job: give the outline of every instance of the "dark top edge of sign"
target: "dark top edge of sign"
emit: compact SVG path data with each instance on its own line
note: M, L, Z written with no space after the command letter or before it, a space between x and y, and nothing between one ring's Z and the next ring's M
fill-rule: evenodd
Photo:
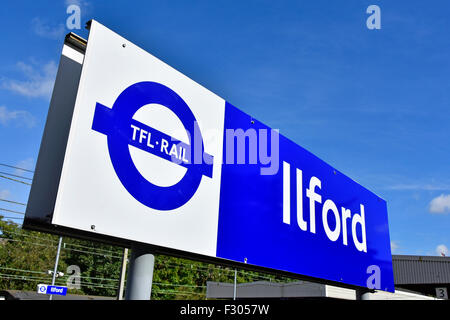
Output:
M69 32L65 37L64 44L68 45L78 51L84 54L86 50L87 42L87 40L76 34L72 32Z

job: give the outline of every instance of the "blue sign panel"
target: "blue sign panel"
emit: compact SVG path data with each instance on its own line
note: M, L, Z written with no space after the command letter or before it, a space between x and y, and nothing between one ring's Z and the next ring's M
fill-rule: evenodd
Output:
M38 293L43 294L56 295L60 295L65 296L67 293L67 287L60 286L56 286L50 285L49 285L42 284L38 285Z
M333 281L390 291L394 289L386 202L312 154L230 104L225 102L223 152L218 219L216 257ZM97 102L93 120L92 129L107 136L109 155L116 174L125 188L135 199L149 208L165 211L176 209L186 204L195 194L203 178L212 179L214 157L204 152L203 139L195 117L190 108L179 95L164 85L154 82L139 82L128 87L120 94L111 109ZM187 171L178 183L171 186L158 186L147 180L136 167L129 151L129 145L185 167ZM189 137L189 143L185 143L132 118L141 107L156 102L171 110L182 123ZM261 154L270 157L272 173L262 174L268 164L261 160ZM201 161L196 164L195 157L199 147ZM173 155L167 151L173 148L181 150ZM260 139L261 132L265 133L265 139Z
M250 264L364 287L368 287L394 292L394 287L386 202L290 140L280 134L279 141L279 171L274 175L260 175L261 164L223 164L222 172L217 250L217 257L243 262ZM225 111L225 130L271 129L227 103ZM224 145L224 160L229 151Z

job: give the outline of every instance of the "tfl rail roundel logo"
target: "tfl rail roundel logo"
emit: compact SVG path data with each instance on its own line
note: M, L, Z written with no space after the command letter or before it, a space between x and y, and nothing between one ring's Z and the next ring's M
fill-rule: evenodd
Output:
M96 106L92 129L106 135L110 158L115 171L122 184L133 197L144 205L157 210L172 210L184 205L195 194L203 176L212 178L213 156L205 153L203 141L196 119L188 106L178 94L169 88L159 83L153 82L139 82L128 87L118 96L111 109L99 103ZM144 178L135 165L130 153L129 145L136 147L168 161L174 162L187 168L186 173L176 184L166 187L156 185ZM158 104L166 107L176 115L182 123L189 139L189 144L184 143L164 133L133 119L134 114L142 107L150 104ZM198 152L200 156L200 162L194 157Z

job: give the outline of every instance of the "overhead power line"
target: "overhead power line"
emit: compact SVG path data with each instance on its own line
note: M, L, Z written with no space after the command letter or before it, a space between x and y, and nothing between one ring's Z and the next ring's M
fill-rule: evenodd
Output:
M23 275L10 274L0 273L0 278L12 280L17 280L39 282L43 282L48 281L48 278L44 277L33 276ZM182 291L178 290L169 289L169 290L165 289L161 289L153 288L152 291L156 293L176 294L189 296L190 295L205 295L205 292ZM115 289L118 287L115 285L101 284L82 281L78 284L82 287L96 287L110 289ZM66 279L57 278L56 284L63 285L67 285Z
M0 278L8 279L13 280L20 280L27 281L40 282L44 282L49 280L48 278L42 277L26 276L18 275L4 274L0 273ZM103 285L87 283L80 283L81 288L82 287L96 287L110 289L116 289L117 287L118 286L108 285ZM64 285L67 283L62 279L57 279L55 283L55 284Z
M44 274L48 274L47 272L31 270L27 270L14 268L6 267L1 267L0 265L0 269L5 270L21 272L28 273L33 273Z
M118 253L112 250L98 248L71 243L64 242L63 245L63 249L66 249L71 250L71 248L67 248L67 246L72 246L96 251L98 251L93 253L95 253L108 256L113 256L118 258L118 256L114 255ZM8 234L13 234L24 237L41 240L41 241L45 241L53 243L57 243L57 241L52 239L50 239L43 237L29 235L24 233L20 233L7 230L9 231L4 231ZM89 252L93 252L91 251L86 251Z
M0 267L0 269L5 270L19 272L24 273L28 273L39 274L48 275L48 272L32 270L19 269L15 268L5 267ZM109 281L119 281L119 279L106 278L77 275L76 277L82 278L85 279L106 280ZM64 278L73 277L73 275L70 275L67 274L59 278L59 279ZM16 275L18 274L13 274Z
M32 180L32 178L21 176L5 172L0 171L0 174L3 174L14 177L28 180Z
M13 231L8 230L3 232L9 234L14 234L20 236L27 237L35 239L40 239L38 240L46 241L54 243L57 243L58 241L42 237L28 235L23 233L14 232L14 231Z
M173 290L168 290L162 289L164 290L158 289L153 289L151 290L158 293L167 294L174 294L188 296L195 295L199 295L203 296L207 294L206 293L198 292L192 292Z
M0 208L0 211L4 211L12 213L24 215L25 213L13 210L2 208Z
M156 282L153 282L154 285L169 287L177 287L200 288L206 288L206 286L199 285L183 284L176 284ZM10 271L25 273L48 275L48 272L33 270L17 269L19 268L1 267L0 265L0 269ZM81 278L79 279L98 280L104 280L113 282L117 282L120 280L117 278L109 278L99 277L85 276L81 274L80 275L75 276ZM60 281L63 278L73 277L73 275L68 275L68 274L59 278ZM10 274L0 273L4 275L10 275L21 276L23 275L15 274ZM91 283L86 281L85 281L81 281L81 283ZM27 277L31 277L33 276L29 276Z
M0 199L0 201L1 201L5 202L19 205L26 206L26 204L10 200L4 199Z
M4 216L0 215L0 217L4 218L5 219L19 219L19 220L24 218L22 217L18 217Z
M1 240L5 240L13 242L27 243L28 244L38 246L50 248L56 248L56 246L52 246L47 244L38 243L34 242L30 242L16 239L1 237L0 238Z
M4 239L9 241L25 243L38 246L50 248L56 248L55 245L46 244L15 239L7 238L0 238L0 239ZM119 256L117 256L104 254L96 252L80 250L64 247L63 250L67 250L76 252L96 255L105 257L118 258L123 258ZM191 267L191 264L183 263L177 264L169 263L165 263L166 266L176 266L180 267L184 269L196 270L200 272L206 272L210 270L205 270L205 268L201 268ZM242 274L246 274L254 278L262 279L267 280L272 280L272 278L268 276L264 276L255 274L241 270L237 271ZM221 272L225 272L230 271L219 267L211 266L210 268L214 270L220 270ZM37 236L33 238L38 238ZM48 239L44 239L48 241Z
M203 266L199 266L187 263L182 262L178 263L169 262L165 262L164 265L168 267L179 267L185 269L195 270L199 272L208 272L212 270L216 270L226 274L235 271L233 270L226 269L219 266L211 266L207 267ZM73 244L65 243L62 249L71 251L81 253L91 254L99 256L121 259L123 257L114 255L112 251L109 251L111 254L89 251L67 247L67 245L78 245ZM38 246L51 248L55 248L57 246L46 243L42 243L26 241L17 239L7 238L0 238L14 242L18 242L25 243ZM265 280L275 280L271 277L258 274L254 274L253 272L249 272L242 270L237 271L241 274L250 276L254 278ZM32 238L39 239L45 241L50 241L55 242L55 241L39 237L35 237L27 235L10 232L19 235ZM96 248L84 246L79 246L86 248L96 250Z
M91 247L70 243L64 243L64 249L76 252L83 253L92 254L105 257L116 258L123 258L120 256L116 256L114 251L105 249ZM233 270L219 266L203 266L190 263L186 262L165 262L164 265L171 267L180 267L186 269L196 270L200 272L209 272L213 270L217 270L221 273L230 273L235 271ZM266 276L259 274L254 274L254 272L248 272L240 269L239 273L243 274L247 274L253 278L257 278L272 281L276 279L270 276ZM2 239L13 241L22 242L34 245L46 247L56 247L52 245L32 242L14 239L8 239L4 238ZM20 233L8 231L7 232L16 234L21 236L34 238L45 241L49 241L54 243L55 241L41 237L36 237ZM73 246L93 250L98 252L89 251L67 247L68 246ZM24 213L7 209L0 208L2 210L19 214L24 214ZM16 202L9 200L4 199L0 199L2 201L14 203L27 206L25 204ZM22 219L15 217L5 217L5 219Z
M48 280L48 278L40 277L5 274L0 273L0 278L12 280L17 280L37 282L43 281L44 282ZM152 291L156 293L169 294L175 294L188 296L193 295L205 295L205 292L192 292L176 290L171 290L159 289L153 288ZM94 287L110 289L115 289L118 287L113 285L100 284L96 284L85 282L81 282L80 285L82 287ZM56 280L56 284L62 285L66 285L66 281L60 278Z
M23 181L12 178L2 175L0 175L0 178L8 179L9 180L20 183L31 186L31 184Z
M88 251L70 248L64 247L63 250L67 250L82 253L91 254L99 256L113 258L122 259L122 257L113 255L105 254L97 252ZM56 246L54 245L40 243L27 241L17 239L9 238L4 238L0 237L0 239L15 242L26 243L32 245L50 248L56 248Z
M2 166L15 169L24 171L34 173L34 171L27 169L22 168L15 166L5 164L1 163L0 162L0 166Z

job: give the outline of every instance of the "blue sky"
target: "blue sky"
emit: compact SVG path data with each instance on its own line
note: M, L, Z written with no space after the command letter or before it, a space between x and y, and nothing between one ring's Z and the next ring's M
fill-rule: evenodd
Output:
M449 2L351 0L331 1L132 1L11 1L3 3L0 12L0 25L3 30L0 71L0 163L33 169L36 161L64 36L69 30L88 38L83 24L92 18L109 27L272 128L279 128L280 132L383 198L387 201L393 252L398 254L433 255L450 247L450 73L450 37ZM26 203L30 186L0 178L0 198ZM67 5L77 3L81 9L82 30L71 30L66 27ZM366 8L373 3L381 8L381 30L369 30L366 26ZM0 171L30 177L30 172L22 172L0 166ZM0 208L24 211L23 207L2 202Z

